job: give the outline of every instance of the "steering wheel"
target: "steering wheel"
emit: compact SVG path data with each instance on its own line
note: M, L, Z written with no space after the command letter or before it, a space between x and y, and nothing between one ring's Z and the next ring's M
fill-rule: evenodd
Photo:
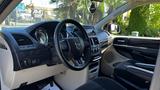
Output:
M68 19L64 20L58 24L54 32L54 42L56 51L60 59L63 63L64 65L73 70L79 71L80 70L84 69L89 63L91 59L91 43L87 34L83 27L76 21L71 19Z

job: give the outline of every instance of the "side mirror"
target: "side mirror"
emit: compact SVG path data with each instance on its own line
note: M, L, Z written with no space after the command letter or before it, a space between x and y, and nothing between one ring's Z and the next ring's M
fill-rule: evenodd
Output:
M110 24L107 24L105 28L105 31L106 29L109 33L114 34L118 34L122 31L121 30L120 26L114 23Z

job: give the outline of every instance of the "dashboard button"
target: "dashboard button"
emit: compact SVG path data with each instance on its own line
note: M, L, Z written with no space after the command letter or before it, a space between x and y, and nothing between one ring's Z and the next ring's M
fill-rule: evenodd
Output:
M24 63L25 66L28 66L26 58L23 63Z
M32 60L28 58L27 63L28 61L28 66L31 66L32 64Z
M32 65L36 65L37 64L37 60L35 59L32 60Z

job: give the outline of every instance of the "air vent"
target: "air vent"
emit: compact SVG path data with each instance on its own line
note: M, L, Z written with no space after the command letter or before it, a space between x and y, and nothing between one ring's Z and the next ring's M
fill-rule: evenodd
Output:
M99 44L98 38L94 37L93 40L93 41L95 45Z
M27 37L27 36L19 34L12 34L14 38L18 44L19 46L26 45L30 45L34 43Z
M98 38L96 37L90 37L91 45L95 45L99 44Z

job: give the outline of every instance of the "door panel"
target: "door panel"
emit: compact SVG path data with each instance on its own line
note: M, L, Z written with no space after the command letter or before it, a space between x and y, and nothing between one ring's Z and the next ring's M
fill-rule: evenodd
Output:
M117 81L121 82L124 86L129 87L129 90L140 90L144 89L148 90L150 83L152 79L153 73L155 66L155 65L157 58L158 50L159 52L160 39L154 38L150 38L132 37L116 37L113 41L113 46L118 53L125 57L130 59L131 60L127 61L121 63L116 66L114 71L114 75L117 80ZM132 78L129 77L132 76Z
M101 72L106 76L114 77L114 79L121 83L123 85L129 89L127 90L140 90L145 89L143 90L148 90L153 74L157 57L158 52L160 43L160 38L156 38L134 37L125 36L121 36L119 37L115 37L110 47L107 47L107 48L103 54L102 60L101 63Z
M117 51L118 52L122 55L129 58L134 60L138 60L138 61L150 64L155 64L159 48L160 43L160 39L152 39L136 38L131 38L119 37L118 39L118 37L114 39L113 44L113 45Z

